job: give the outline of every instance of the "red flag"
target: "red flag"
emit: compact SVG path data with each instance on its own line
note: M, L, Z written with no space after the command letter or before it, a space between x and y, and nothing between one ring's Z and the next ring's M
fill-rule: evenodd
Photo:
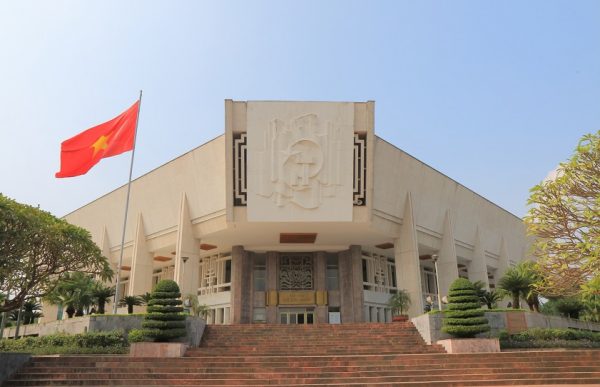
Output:
M118 116L106 122L91 128L61 143L61 170L54 175L58 178L79 176L86 173L103 158L114 156L133 149L136 126L139 106L139 99L128 109Z

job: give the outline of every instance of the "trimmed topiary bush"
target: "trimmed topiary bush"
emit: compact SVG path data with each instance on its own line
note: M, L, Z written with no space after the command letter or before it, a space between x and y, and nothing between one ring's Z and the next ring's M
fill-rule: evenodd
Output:
M156 341L162 342L181 337L186 336L185 321L186 316L182 314L183 310L180 291L176 282L171 280L161 280L155 287L150 297L147 308L147 313L142 323L143 331L139 336L147 337ZM138 337L134 333L135 340Z
M444 315L442 331L455 337L468 338L476 337L476 335L490 330L488 322L484 315L485 311L481 307L477 292L473 284L468 279L460 278L451 283L448 300L448 310L445 311Z

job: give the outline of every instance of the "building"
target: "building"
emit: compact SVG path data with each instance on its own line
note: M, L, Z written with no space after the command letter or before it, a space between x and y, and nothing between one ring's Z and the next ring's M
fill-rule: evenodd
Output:
M121 277L121 294L138 295L150 291L158 280L168 278L178 282L184 294L198 294L199 302L210 307L209 323L324 323L392 320L387 298L398 288L409 290L413 301L409 314L414 316L424 312L428 297L436 303L437 294L446 295L451 282L460 275L493 288L498 277L528 251L522 220L374 135L374 102L329 102L225 101L225 106L225 133L133 181ZM68 221L90 230L93 239L116 267L119 255L126 187L124 186L65 216ZM439 274L437 282L433 259L436 255Z

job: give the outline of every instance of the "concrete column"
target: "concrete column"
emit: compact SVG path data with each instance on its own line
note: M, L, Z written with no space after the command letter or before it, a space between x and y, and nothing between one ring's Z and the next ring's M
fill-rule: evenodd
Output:
M278 283L278 252L267 252L266 259L266 293L265 297L267 302L266 311L267 323L277 323L277 305L270 305L269 300L269 292L277 291Z
M444 222L441 248L438 254L439 256L437 265L439 270L438 275L440 289L439 290L441 297L447 296L451 284L458 276L457 260L454 233L454 223L449 209L446 213Z
M507 247L506 242L503 235L501 239L500 246L498 268L495 277L497 284L499 280L510 267L510 258Z
M174 277L180 288L183 297L189 294L197 295L199 284L199 241L194 236L186 195L182 193L180 204L179 222L177 233L177 239L175 261L175 270Z
M102 255L106 257L108 260L110 266L116 274L118 264L117 262L113 262L111 258L110 247L110 243L106 225L104 225L103 228L101 246ZM116 277L115 280L116 282Z
M137 220L136 231L134 242L130 276L129 285L129 296L141 295L152 290L153 256L147 249L146 240L142 214L139 212Z
M235 324L251 322L251 279L252 271L251 260L247 253L242 246L232 246L232 285L231 314L232 322Z
M326 281L326 277L327 259L326 253L322 252L316 252L315 255L315 264L314 271L315 291L327 291ZM328 309L327 305L317 305L315 309L315 313L317 318L317 323L324 323L328 322Z
M354 322L362 322L364 317L362 312L362 308L364 304L363 279L362 276L362 248L358 245L351 245L350 250L352 265L353 291L353 306Z
M475 234L473 258L469 266L469 275L471 282L480 281L485 284L485 289L489 290L489 281L487 271L487 261L482 243L481 242L479 227L477 227Z
M229 324L231 323L230 316L230 309L229 307L225 307L224 310L224 324Z
M353 303L354 299L352 285L353 287L352 274L352 264L350 250L338 252L339 272L340 304L341 304L340 308L341 320L342 323L354 322Z
M398 289L405 289L410 295L412 303L407 313L412 317L422 314L424 309L422 292L420 267L418 247L416 227L413 210L411 193L409 192L406 196L403 215L403 219L398 238L394 240L395 269Z

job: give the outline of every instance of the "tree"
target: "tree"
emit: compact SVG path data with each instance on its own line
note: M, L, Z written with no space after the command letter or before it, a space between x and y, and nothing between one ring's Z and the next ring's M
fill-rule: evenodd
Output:
M581 299L585 308L582 318L588 321L600 322L600 275L582 286Z
M395 294L391 296L388 302L388 306L392 309L392 313L395 315L403 315L405 311L407 311L411 304L411 300L410 295L406 290L402 289L398 289L398 290Z
M494 309L496 306L498 301L499 301L504 297L500 293L494 290L487 290L485 285L483 281L478 280L472 283L474 287L477 295L482 305L486 305L490 309Z
M97 314L105 314L105 306L108 301L115 295L115 286L105 286L103 282L96 281L93 288L92 292L92 296L96 305L98 306Z
M600 131L586 135L580 141L572 158L559 166L555 180L547 180L532 188L528 203L531 207L525 219L529 233L535 237L533 254L538 257L538 266L543 274L542 280L536 285L539 292L547 296L571 296L579 293L582 285L600 273L600 136Z
M448 309L444 314L442 331L456 337L475 337L476 335L491 330L488 321L484 316L484 310L480 309L481 304L475 288L469 280L462 278L457 278L451 285L449 289L448 304Z
M98 275L107 280L111 278L113 273L107 260L90 238L89 232L55 217L49 213L28 205L21 204L0 194L0 293L12 295L0 305L0 312L18 309L26 299L45 297L67 273L73 271L81 271Z
M185 316L183 312L180 290L176 282L171 280L161 280L155 287L152 293L152 297L148 304L147 313L142 324L144 335L157 341L168 341L175 338L185 336L186 332L185 325Z
M525 279L528 284L527 288L523 292L523 297L526 301L530 310L533 311L539 312L540 307L539 294L536 285L538 283L543 279L537 268L535 262L526 260L519 262L515 268L518 273Z
M50 302L58 305L67 306L66 311L69 318L76 316L83 316L94 302L94 298L93 293L96 282L89 274L81 272L66 273L51 292L45 298Z
M31 324L38 318L43 316L41 312L42 307L40 303L33 299L32 300L28 300L24 302L21 315L22 324L25 325ZM19 312L18 310L15 310L10 313L10 318L15 321L17 321Z
M498 283L499 288L509 293L512 297L512 307L515 309L520 309L520 299L522 295L528 292L531 284L531 281L524 277L522 273L515 268L509 268L505 273L500 279Z
M120 300L118 305L122 307L123 306L127 306L128 314L133 314L133 310L134 306L139 306L144 304L144 303L143 299L139 296L125 296Z

